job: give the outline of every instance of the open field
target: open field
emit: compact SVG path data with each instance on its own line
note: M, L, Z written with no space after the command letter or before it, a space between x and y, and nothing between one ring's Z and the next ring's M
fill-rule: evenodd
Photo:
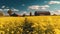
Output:
M32 16L30 17L0 17L0 34L60 34L60 16Z

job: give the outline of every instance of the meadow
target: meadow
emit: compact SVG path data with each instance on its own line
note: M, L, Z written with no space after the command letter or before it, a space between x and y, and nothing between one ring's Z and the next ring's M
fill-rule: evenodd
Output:
M29 17L0 17L0 34L60 34L60 16L31 16Z

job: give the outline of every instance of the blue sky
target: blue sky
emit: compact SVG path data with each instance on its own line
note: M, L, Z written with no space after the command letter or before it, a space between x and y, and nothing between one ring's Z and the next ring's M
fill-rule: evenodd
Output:
M25 13L28 12L26 13L33 12L33 13L38 10L40 11L41 10L46 10L51 12L52 11L56 11L60 10L60 1L58 0L0 0L0 11L1 9L5 9L4 12L5 13L7 13L7 9L12 9L13 11L17 11L15 12L19 14Z

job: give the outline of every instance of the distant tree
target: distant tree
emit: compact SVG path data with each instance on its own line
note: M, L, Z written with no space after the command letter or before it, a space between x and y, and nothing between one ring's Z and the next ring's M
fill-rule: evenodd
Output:
M37 16L37 11L35 11L34 15Z
M1 10L0 12L0 16L4 16L3 12Z
M32 12L30 12L30 16L32 16Z
M24 17L27 15L24 13L23 16Z
M57 14L52 14L55 15Z

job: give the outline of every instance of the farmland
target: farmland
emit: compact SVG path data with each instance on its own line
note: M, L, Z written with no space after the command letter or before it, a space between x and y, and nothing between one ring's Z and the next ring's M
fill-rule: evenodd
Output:
M32 16L30 17L0 17L0 34L60 34L60 16Z

